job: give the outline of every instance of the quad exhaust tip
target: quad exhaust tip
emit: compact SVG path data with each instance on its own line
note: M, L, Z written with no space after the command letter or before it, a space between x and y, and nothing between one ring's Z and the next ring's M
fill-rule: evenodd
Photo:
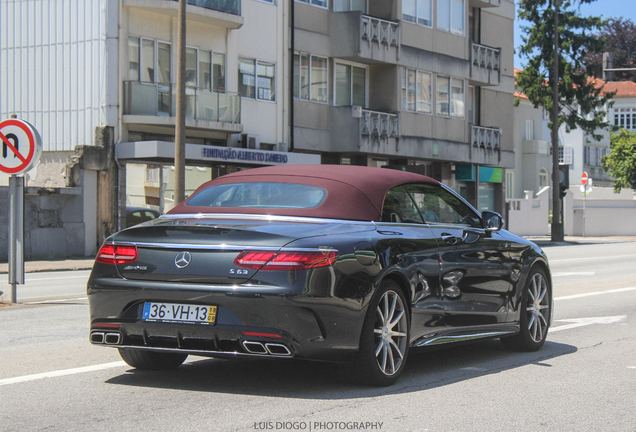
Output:
M246 351L252 354L270 355L277 356L291 356L291 351L285 345L276 343L268 343L264 344L260 342L250 341L243 341L242 344Z

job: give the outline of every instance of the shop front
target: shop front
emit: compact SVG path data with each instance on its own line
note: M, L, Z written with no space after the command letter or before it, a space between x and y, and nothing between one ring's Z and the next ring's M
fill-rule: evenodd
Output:
M480 211L494 211L502 213L504 208L503 197L503 169L497 167L481 166L473 164L464 164L460 163L455 165L455 189L460 195L466 199L476 208Z

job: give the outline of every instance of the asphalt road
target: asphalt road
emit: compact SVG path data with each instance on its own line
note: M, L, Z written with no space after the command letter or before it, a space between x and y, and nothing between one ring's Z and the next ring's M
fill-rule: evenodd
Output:
M413 431L636 431L636 243L615 243L546 248L554 277L555 322L543 349L535 353L507 353L496 340L442 350L420 352L410 357L405 373L394 387L379 389L350 385L334 365L307 362L253 360L231 361L192 357L177 371L166 373L140 372L124 365L114 349L95 347L88 343L89 316L84 291L87 272L40 273L27 280L21 298L29 304L0 308L0 431L50 430L83 431L135 430L210 431L299 430L326 431L373 430L404 432Z

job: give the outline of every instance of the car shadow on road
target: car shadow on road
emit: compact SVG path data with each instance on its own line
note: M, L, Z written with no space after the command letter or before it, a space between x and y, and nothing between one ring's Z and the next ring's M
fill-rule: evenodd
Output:
M347 379L346 368L335 364L292 360L245 359L241 360L227 360L193 357L176 371L158 372L130 369L125 373L107 380L107 384L192 391L306 399L346 399L367 398L381 395L407 393L445 386L458 382L530 365L549 367L548 360L577 352L576 346L548 341L540 351L531 353L517 353L504 350L498 341L491 340L439 350L412 351L403 374L396 384L387 388L379 388L360 386Z

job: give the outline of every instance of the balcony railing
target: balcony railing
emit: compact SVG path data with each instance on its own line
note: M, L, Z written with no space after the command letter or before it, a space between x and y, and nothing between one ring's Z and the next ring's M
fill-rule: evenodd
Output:
M501 63L500 49L487 46L475 43L472 43L472 65L482 68L499 71Z
M392 46L399 46L399 23L372 17L363 14L361 18L362 28L362 39L366 40L370 43L375 42L381 45Z
M362 110L362 135L382 138L391 137L397 137L399 133L399 129L398 114L392 114L367 110Z
M176 112L176 85L131 81L126 81L124 85L124 115L159 116L174 116ZM191 119L240 124L241 99L240 95L213 91L190 87L186 87L186 117Z
M241 15L241 0L187 0L187 4L218 11L227 13L239 16ZM171 0L174 1L180 1L178 0Z
M472 126L471 141L473 147L483 148L488 149L500 149L501 141L501 129L499 128L476 126Z

